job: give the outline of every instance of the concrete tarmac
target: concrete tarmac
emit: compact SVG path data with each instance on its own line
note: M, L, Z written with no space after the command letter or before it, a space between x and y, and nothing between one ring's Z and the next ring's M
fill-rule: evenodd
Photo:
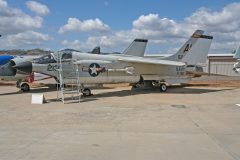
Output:
M234 88L195 87L175 88L170 88L167 93L160 93L156 90L139 90L131 91L130 87L122 87L118 88L93 90L95 96L83 98L81 103L72 103L64 104L56 100L57 92L53 89L34 89L29 93L19 93L15 87L11 86L0 86L0 160L7 160L80 160L157 160L161 159L168 160L235 160L240 159L240 106L235 104L240 104L240 88ZM33 93L44 93L48 103L41 105L35 105L31 104L31 97Z

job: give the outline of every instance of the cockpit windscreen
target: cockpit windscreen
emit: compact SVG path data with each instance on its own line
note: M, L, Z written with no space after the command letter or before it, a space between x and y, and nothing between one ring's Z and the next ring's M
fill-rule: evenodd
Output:
M46 55L45 55L39 58L35 59L34 60L35 63L43 64L50 63L56 63L56 61L52 55L50 54Z
M72 53L70 52L55 52L55 53L42 56L42 57L35 59L34 58L34 63L42 64L53 63L57 63L57 62L54 57L56 57L56 59L58 59L61 57L62 62L63 61L67 60L72 59ZM58 57L59 55L59 58Z

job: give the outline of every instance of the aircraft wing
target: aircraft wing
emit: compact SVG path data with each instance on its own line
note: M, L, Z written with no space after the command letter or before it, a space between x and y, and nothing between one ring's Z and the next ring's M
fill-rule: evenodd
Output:
M122 57L117 60L119 61L133 63L149 64L161 65L176 66L182 66L186 65L186 64L182 62L172 61L167 60L153 59L148 58L136 57Z
M95 63L99 63L99 64L103 63L107 64L105 63L113 63L111 61L101 60L79 60L75 62L74 63L74 64L79 65L86 64Z

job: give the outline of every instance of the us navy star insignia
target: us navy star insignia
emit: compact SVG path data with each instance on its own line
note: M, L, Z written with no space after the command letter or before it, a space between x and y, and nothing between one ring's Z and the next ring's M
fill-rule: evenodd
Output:
M94 63L93 67L90 67L91 73L92 74L97 74L97 72L96 65Z
M96 63L91 63L93 64L90 64L88 72L89 72L90 76L95 77L99 75L98 69L100 68L100 65Z

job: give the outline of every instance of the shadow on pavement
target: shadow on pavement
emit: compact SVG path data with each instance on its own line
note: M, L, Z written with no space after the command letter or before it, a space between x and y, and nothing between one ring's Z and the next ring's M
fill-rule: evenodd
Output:
M142 88L137 88L127 89L115 91L109 91L109 89L105 89L104 92L97 94L92 95L94 96L86 97L81 97L81 102L86 102L98 100L98 98L111 97L125 97L133 95L149 94L202 94L206 93L217 92L227 90L232 90L236 88L218 89L204 88L184 87L175 87L173 86L168 88L167 92L163 93L159 92L159 88L146 88L148 89ZM0 94L0 96L13 95L21 94L42 93L51 92L56 91L56 87L50 86L51 87L35 88L32 89L28 92L22 92L20 91L5 93ZM66 99L66 103L76 103L76 101L71 102L71 98L73 97L67 97ZM53 99L47 99L48 102L58 102L60 101L55 98Z
M56 87L42 87L40 88L33 88L29 91L28 92L24 92L20 90L14 92L2 93L1 92L0 96L12 95L23 94L35 93L39 93L52 92L57 90Z
M117 91L105 92L93 95L94 98L111 97L122 97L134 95L143 94L201 94L206 93L217 92L225 90L231 90L235 88L227 89L209 89L197 88L173 87L169 87L167 91L167 92L164 93L160 92L158 88L140 89L125 90Z

